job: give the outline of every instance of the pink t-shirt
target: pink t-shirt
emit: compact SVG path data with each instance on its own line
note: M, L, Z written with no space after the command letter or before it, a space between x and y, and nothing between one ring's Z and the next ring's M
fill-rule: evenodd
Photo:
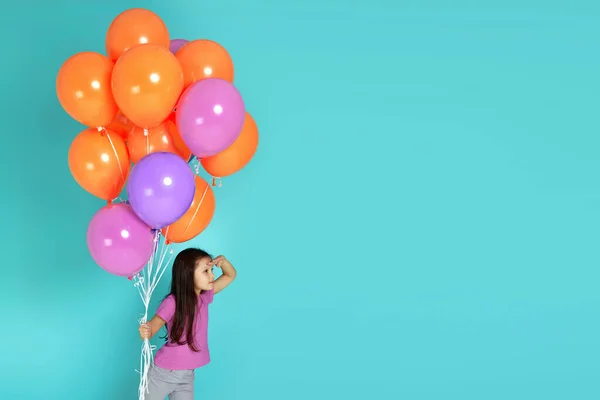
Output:
M207 336L208 320L208 305L213 302L214 290L202 292L198 298L198 305L197 312L194 319L194 343L199 352L195 352L189 348L188 344L181 345L171 342L170 337L166 344L157 352L154 358L155 364L160 368L176 370L183 370L199 368L209 363L210 359ZM171 295L164 299L158 308L156 314L166 321L169 332L172 325L175 312L175 297ZM186 342L186 332L184 328L181 342Z

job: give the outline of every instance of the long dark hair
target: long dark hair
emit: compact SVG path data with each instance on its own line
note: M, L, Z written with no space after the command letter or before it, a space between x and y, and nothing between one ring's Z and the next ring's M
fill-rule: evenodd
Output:
M207 257L212 258L208 253L203 250L195 248L189 248L180 252L175 259L172 269L172 277L170 293L166 296L172 295L175 300L175 311L172 325L169 331L169 338L172 342L182 346L187 343L191 350L195 352L201 351L196 346L194 342L194 325L198 303L198 298L195 291L194 280L194 273L197 261L202 258ZM186 332L186 337L184 342L182 339L184 328Z

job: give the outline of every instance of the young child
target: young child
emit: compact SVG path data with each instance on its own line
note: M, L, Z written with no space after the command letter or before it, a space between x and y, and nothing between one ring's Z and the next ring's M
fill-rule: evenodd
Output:
M155 315L148 323L140 325L139 330L142 339L151 338L166 324L167 328L167 343L155 354L154 363L148 373L148 392L145 400L164 400L167 395L170 400L192 400L194 396L194 370L209 363L210 358L207 340L208 306L213 300L213 295L222 290L234 280L236 272L231 263L223 256L213 258L201 249L190 248L180 252L175 259L172 270L171 290L159 306ZM223 273L218 279L214 280L213 266L221 268Z

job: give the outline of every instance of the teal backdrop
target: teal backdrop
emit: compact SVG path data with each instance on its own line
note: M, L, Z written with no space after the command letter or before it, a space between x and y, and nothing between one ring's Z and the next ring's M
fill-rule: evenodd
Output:
M55 76L62 62L77 51L103 51L106 28L118 13L133 6L151 8L165 20L174 38L211 38L228 48L236 65L236 83L260 129L260 147L251 165L216 188L217 210L211 226L190 244L230 258L240 273L235 283L214 299L209 334L213 363L197 372L196 398L217 400L384 399L437 400L583 400L600 398L600 270L599 266L600 216L600 5L591 1L370 0L242 1L35 1L6 3L0 16L2 43L0 128L2 221L0 399L128 400L137 398L140 343L136 324L143 305L130 281L107 274L90 259L85 240L86 224L103 203L80 188L68 172L67 153L71 141L82 128L61 109L55 94ZM167 291L168 276L158 289L156 299Z

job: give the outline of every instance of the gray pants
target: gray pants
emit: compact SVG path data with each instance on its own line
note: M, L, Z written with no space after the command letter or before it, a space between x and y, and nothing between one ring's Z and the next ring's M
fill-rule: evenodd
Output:
M168 370L152 365L148 372L148 392L145 397L146 400L164 400L167 395L170 400L194 400L194 370Z

